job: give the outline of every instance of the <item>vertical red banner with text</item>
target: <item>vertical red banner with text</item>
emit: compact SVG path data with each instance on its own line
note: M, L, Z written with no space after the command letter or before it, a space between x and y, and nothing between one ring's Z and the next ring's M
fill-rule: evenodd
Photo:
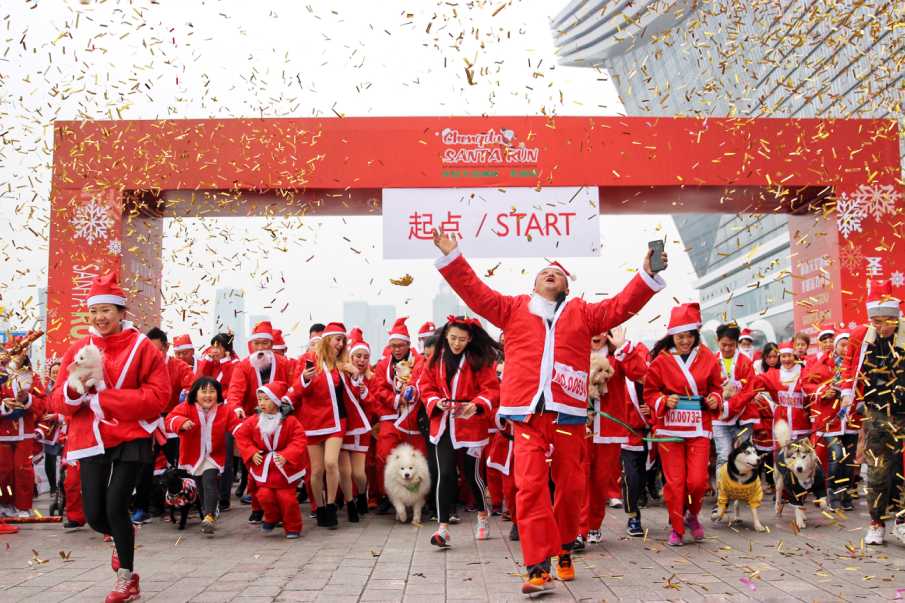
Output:
M47 327L47 360L60 359L73 340L86 336L88 327L86 300L93 277L120 270L122 195L120 191L111 189L92 190L54 189L51 203L51 226L49 252Z

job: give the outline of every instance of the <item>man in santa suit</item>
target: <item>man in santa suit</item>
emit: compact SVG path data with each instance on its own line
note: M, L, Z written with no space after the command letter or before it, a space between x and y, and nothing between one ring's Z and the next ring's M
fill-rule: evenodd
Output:
M417 348L419 353L424 354L424 341L436 334L436 328L434 323L430 322L426 322L419 328L418 337L418 344Z
M412 350L408 329L405 323L407 316L396 319L389 336L390 355L380 360L375 368L378 388L376 395L380 403L380 430L376 446L377 470L380 492L383 497L377 507L376 514L386 514L391 505L383 487L383 477L386 460L398 444L409 443L427 457L425 440L418 428L418 417L419 409L424 414L422 403L416 398L414 403L410 404L402 397L408 385L417 383L423 364L423 357ZM399 378L396 373L397 365L401 362L411 363L411 376L406 379Z
M571 552L579 527L584 480L574 478L582 473L581 460L587 416L589 350L593 335L609 331L640 311L656 292L665 287L665 282L651 271L649 250L643 267L620 294L613 298L590 304L579 298L567 301L569 274L556 262L538 272L531 295L505 296L491 289L478 277L462 255L455 239L447 238L442 229L434 229L434 242L444 255L435 264L444 278L474 313L480 315L505 332L507 369L503 378L500 414L514 423L515 464L519 534L529 579L522 587L523 594L555 588L550 573L552 557L558 556L557 573L561 580L574 580ZM551 504L548 483L551 474L555 485L555 505Z
M227 397L228 408L243 419L252 414L258 405L258 389L264 385L277 382L288 382L290 378L291 364L289 359L273 352L273 330L270 322L265 321L256 325L248 341L252 351L250 356L237 364L233 372ZM261 524L264 514L263 509L256 500L257 480L249 479L248 484L248 495L241 501L252 504L252 512L248 521L253 524ZM225 491L228 499L231 481L224 488L221 483L221 499ZM232 438L227 434L227 449L232 450Z
M195 348L188 333L174 337L173 348L174 356L188 365L193 373L198 373L198 359L195 355Z
M739 351L753 361L755 352L754 345L753 334L751 329L745 328L741 330L738 345Z
M297 482L304 476L307 462L307 441L304 429L294 415L282 416L280 409L284 402L288 386L285 382L275 381L259 387L256 392L258 414L250 416L236 431L236 439L243 459L250 470L253 482L257 484L257 497L263 509L262 532L271 532L278 522L282 522L287 538L299 538L302 528L302 519L296 497Z
M36 423L44 414L46 392L40 378L31 369L30 359L24 349L17 355L13 355L12 350L18 343L14 338L7 343L7 353L0 354L0 439L0 516L29 518L33 507L33 496L35 476L32 458L35 452L35 435Z

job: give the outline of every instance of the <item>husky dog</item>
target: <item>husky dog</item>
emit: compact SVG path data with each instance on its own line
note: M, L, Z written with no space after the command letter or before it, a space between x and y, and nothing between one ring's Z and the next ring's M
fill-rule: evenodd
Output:
M823 511L830 511L826 501L827 490L826 483L826 476L815 450L806 437L793 441L788 423L780 419L774 426L774 437L779 447L775 454L774 461L775 466L774 477L776 492L775 510L777 514L781 514L781 493L784 486L790 502L795 510L795 522L799 529L806 529L804 513L804 499L810 491L817 498Z
M752 513L753 524L756 531L766 531L759 521L758 508L763 495L760 473L762 460L751 440L743 441L737 438L733 449L729 456L726 464L721 468L718 480L719 497L718 502L711 515L711 521L715 522L721 520L727 509L729 500L733 500L732 523L738 523L742 521L739 512L740 499L748 503Z

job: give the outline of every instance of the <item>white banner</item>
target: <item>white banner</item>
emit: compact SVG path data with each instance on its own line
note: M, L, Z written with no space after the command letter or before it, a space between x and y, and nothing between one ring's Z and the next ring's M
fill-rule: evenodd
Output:
M556 257L588 257L600 255L599 200L597 187L545 187L540 191L530 188L463 188L383 189L383 209L384 259L436 259L439 252L433 244L431 230L438 226L448 233L456 233L464 254L471 258Z

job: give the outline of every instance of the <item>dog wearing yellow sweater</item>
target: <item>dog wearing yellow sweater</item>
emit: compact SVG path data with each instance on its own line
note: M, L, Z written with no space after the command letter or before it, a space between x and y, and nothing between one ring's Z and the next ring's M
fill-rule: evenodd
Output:
M757 510L761 503L763 496L763 492L760 476L762 460L751 440L743 441L737 438L734 448L725 464L721 467L718 479L718 488L719 494L717 504L711 515L711 521L716 522L723 518L731 499L734 503L732 518L732 523L738 523L742 521L739 512L739 501L747 502L752 514L754 529L759 532L767 530L760 524Z

